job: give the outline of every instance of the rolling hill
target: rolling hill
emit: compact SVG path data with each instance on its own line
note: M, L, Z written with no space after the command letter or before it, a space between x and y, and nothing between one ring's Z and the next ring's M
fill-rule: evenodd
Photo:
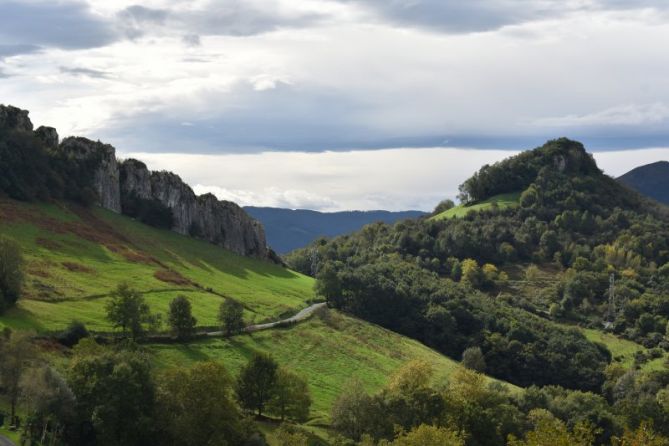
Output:
M360 229L367 224L377 222L392 223L401 220L423 216L425 212L417 211L391 212L387 211L351 211L327 213L309 210L299 210L250 206L243 208L247 213L262 223L265 229L269 245L280 254L284 254L307 245L319 237L332 237L352 232Z
M669 205L669 161L660 161L638 167L630 171L618 178L618 181L634 189L640 193L656 200L664 204Z
M108 333L112 329L105 317L105 303L116 285L124 280L142 292L153 311L165 314L170 299L183 294L191 301L198 326L215 326L219 304L228 297L243 302L247 322L275 320L305 307L315 299L313 279L264 260L241 256L203 241L145 225L125 216L99 208L88 209L77 205L61 203L43 204L0 199L0 234L18 242L24 251L26 275L24 295L13 308L0 317L0 326L20 330L31 330L46 335L63 329L74 320L83 322L91 330ZM305 322L289 327L242 335L229 339L205 339L186 344L163 344L147 345L157 368L184 365L208 359L220 361L235 374L253 352L270 352L279 362L307 378L314 401L309 425L327 425L331 403L351 376L359 377L370 391L381 389L392 373L407 361L420 358L434 365L439 379L445 378L457 366L456 362L417 342L377 326L332 310L327 310Z

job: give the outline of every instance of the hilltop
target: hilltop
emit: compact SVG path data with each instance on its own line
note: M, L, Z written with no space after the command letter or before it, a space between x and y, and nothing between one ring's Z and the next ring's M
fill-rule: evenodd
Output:
M638 167L630 171L618 178L618 181L634 189L640 193L666 205L669 205L669 161L660 161Z
M320 237L332 237L356 231L368 224L376 222L393 223L397 221L412 218L418 218L426 214L420 211L408 211L392 212L379 210L369 211L317 212L319 211L296 209L297 210L276 208L247 206L243 208L253 217L262 223L266 231L269 244L280 254L284 254L307 245Z
M565 336L563 322L582 324L600 329L609 323L617 334L651 347L668 347L663 338L669 315L661 304L665 276L669 263L669 228L664 210L602 173L581 143L562 138L479 170L461 186L461 200L471 210L457 218L436 218L367 226L360 232L319 243L292 254L288 261L294 268L317 277L319 293L327 298L331 305L420 340L452 357L459 357L468 346L477 345L482 349L492 375L521 385L558 383L571 387L597 389L603 380L603 367L610 361L579 335L562 341L565 347L591 356L588 366L573 364L580 373L591 370L592 388L583 377L573 380L567 365L550 377L543 372L551 367L551 340L541 341L548 332L553 339ZM609 275L614 274L618 299L612 315L608 305ZM531 358L513 350L512 342L522 340L526 349L545 351L548 357L535 353ZM494 197L514 197L514 205L493 205ZM449 321L449 334L434 335L433 330L442 331L444 318ZM435 320L437 308L445 313ZM521 336L514 327L523 326Z

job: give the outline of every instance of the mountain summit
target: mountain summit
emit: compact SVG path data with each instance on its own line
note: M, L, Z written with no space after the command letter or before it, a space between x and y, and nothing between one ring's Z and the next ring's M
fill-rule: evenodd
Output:
M618 181L636 190L640 193L656 200L662 203L669 205L669 161L660 161L638 167L618 178Z

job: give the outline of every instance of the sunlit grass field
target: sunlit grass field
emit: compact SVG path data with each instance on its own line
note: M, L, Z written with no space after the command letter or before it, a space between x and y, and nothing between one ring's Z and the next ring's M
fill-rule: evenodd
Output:
M289 328L273 330L238 336L231 339L211 339L183 345L154 345L150 347L154 355L156 365L161 368L187 364L201 360L220 360L234 375L254 352L270 353L283 365L307 378L313 399L311 424L322 424L327 422L331 405L346 383L353 377L359 378L370 392L378 391L385 385L392 374L406 362L417 359L426 361L434 366L436 382L443 382L457 368L458 363L415 341L377 326L342 314L330 309L325 315L317 315L308 321ZM509 385L512 390L518 389Z
M314 299L313 279L265 261L239 256L210 244L164 230L159 230L102 209L88 210L57 205L27 204L7 200L0 202L0 233L21 243L26 262L26 279L24 295L16 307L0 318L0 326L42 331L65 328L73 319L83 322L92 330L107 330L111 328L104 318L104 308L110 294L119 283L126 282L142 292L155 312L165 312L171 299L180 294L190 297L199 325L215 325L218 306L227 296L244 303L248 322L271 320L298 311Z
M464 217L471 212L476 212L488 209L493 206L493 202L501 209L517 206L519 202L520 193L517 192L511 193L497 195L477 203L469 205L459 205L429 218L433 220L440 220L452 218L460 218Z

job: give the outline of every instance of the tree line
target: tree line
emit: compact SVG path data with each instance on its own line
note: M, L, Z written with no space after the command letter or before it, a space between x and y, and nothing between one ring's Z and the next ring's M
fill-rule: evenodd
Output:
M27 444L55 445L199 445L265 445L264 437L258 430L251 415L276 417L282 421L303 422L308 419L311 400L307 382L294 372L278 364L270 355L255 352L234 378L221 363L210 361L198 362L192 366L158 370L152 366L149 352L129 341L104 347L88 336L73 346L67 365L56 367L50 364L29 334L5 331L0 340L0 388L11 403L7 423L19 430ZM16 409L21 409L23 416L19 417Z
M588 446L599 445L630 446L665 446L669 444L669 371L645 374L632 370L626 371L614 365L608 369L604 395L589 392L570 390L558 386L530 387L521 392L513 392L505 385L490 380L475 371L462 367L454 371L444 383L434 377L435 370L425 361L411 361L396 372L381 391L370 395L359 380L351 380L334 403L331 414L333 429L341 436L336 444L368 446L438 446L442 445L465 446Z

